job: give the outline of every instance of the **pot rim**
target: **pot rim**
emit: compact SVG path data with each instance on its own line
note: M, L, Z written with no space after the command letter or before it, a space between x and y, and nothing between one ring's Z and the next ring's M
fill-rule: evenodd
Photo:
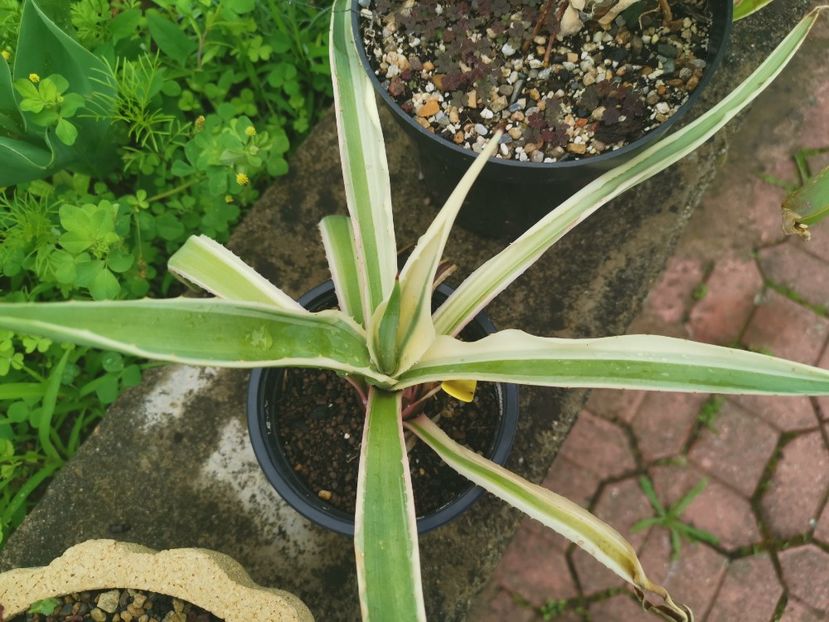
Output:
M589 165L609 166L612 160L635 154L659 138L679 122L696 103L722 63L727 51L733 24L733 0L709 0L712 13L712 20L706 68L696 88L671 117L636 140L621 147L598 155L585 158L547 163L524 162L491 157L486 164L505 171L533 169L541 171L548 170L567 170ZM469 160L470 166L478 154L427 131L416 122L412 116L404 112L384 87L370 66L361 34L359 0L352 0L352 30L357 46L358 54L364 70L369 77L376 92L391 109L399 121L403 122L409 130Z
M247 413L249 434L257 460L271 485L288 504L305 517L320 525L343 535L354 536L354 521L352 516L318 499L294 474L288 465L283 454L269 441L273 431L265 410L268 393L266 389L273 378L283 372L283 368L260 368L252 370L248 388ZM516 384L496 383L500 408L500 420L492 452L488 457L496 463L503 465L509 455L517 429L518 415L518 388ZM423 534L456 518L480 498L484 491L481 487L474 485L434 512L417 518L418 533ZM314 307L313 302L321 297L334 295L333 281L328 281L309 291L298 300L305 307ZM495 333L495 326L485 314L480 313L471 324L477 324L483 334ZM446 297L454 289L443 283L437 291Z

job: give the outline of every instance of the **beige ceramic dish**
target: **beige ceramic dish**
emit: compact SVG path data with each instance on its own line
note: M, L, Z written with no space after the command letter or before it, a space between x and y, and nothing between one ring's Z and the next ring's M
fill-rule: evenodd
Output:
M70 548L46 567L16 569L0 574L0 600L6 619L25 611L36 601L78 592L114 588L142 589L174 597L200 607L229 622L314 622L311 613L299 598L287 592L257 586L238 563L224 554L202 549L174 549L158 552L139 545L106 540L90 540Z

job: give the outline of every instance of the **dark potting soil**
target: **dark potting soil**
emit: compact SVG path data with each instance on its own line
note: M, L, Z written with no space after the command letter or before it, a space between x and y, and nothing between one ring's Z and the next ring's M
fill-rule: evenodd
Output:
M561 40L556 35L566 0L477 0L365 0L361 14L363 39L370 65L391 96L422 127L458 145L479 153L498 126L505 128L497 157L538 163L578 159L613 150L634 141L672 116L697 87L705 69L712 14L707 0L667 0L672 14L669 23L656 0L641 0L617 16L606 29L598 23L604 11L598 8L580 31ZM608 9L615 1L591 3ZM534 37L536 23L542 26Z
M191 604L172 597L142 590L126 589L110 589L77 593L54 599L54 608L51 614L39 613L26 613L12 618L9 622L159 622L222 622L221 618ZM42 601L42 609L49 609L52 601Z
M361 442L365 418L363 406L355 390L345 381L332 372L307 369L286 369L282 393L275 411L276 417L274 424L284 452L298 477L319 497L338 509L351 514L355 512L357 480ZM442 392L429 401L424 410L454 440L485 455L494 444L499 424L499 398L495 384L479 382L473 403L463 403ZM410 468L417 516L421 516L438 510L473 485L449 467L424 443L417 441L409 453Z

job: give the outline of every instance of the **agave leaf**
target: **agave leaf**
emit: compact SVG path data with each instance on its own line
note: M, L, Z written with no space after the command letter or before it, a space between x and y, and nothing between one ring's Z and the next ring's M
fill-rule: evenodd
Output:
M372 388L370 392L360 456L355 519L355 547L359 591L363 622L369 622L393 619L397 621L426 621L421 582L418 543L414 503L407 455L401 420L401 394L382 391Z
M738 21L760 10L773 1L771 0L735 0L734 6L733 21Z
M153 359L195 365L246 368L270 366L325 368L360 375L371 381L387 384L390 379L372 370L362 331L348 317L338 311L327 311L314 314L277 310L268 305L209 299L179 298L163 300L0 304L0 327L21 333L42 336L55 340L102 348Z
M168 269L176 276L187 282L199 286L217 297L235 301L268 304L280 309L297 312L305 312L302 306L262 276L227 248L207 236L199 235L189 237L185 243L168 261Z
M516 330L505 330L468 344L448 337L440 337L418 363L399 377L395 390L426 382L467 379L558 387L594 387L714 393L792 395L829 395L829 371L756 353L661 336L638 335L576 340L538 337Z
M517 278L559 239L610 200L675 163L700 146L756 98L784 68L803 42L818 16L820 9L815 9L801 21L756 70L722 101L690 124L668 136L622 165L604 174L556 208L505 249L473 272L434 314L434 322L438 334L456 334L499 293Z
M431 306L433 286L449 235L457 215L470 189L488 160L498 147L503 132L498 131L469 168L423 236L419 240L400 274L401 297L400 318L397 335L398 360L395 372L406 370L414 364L431 344L435 337Z
M608 568L642 592L651 592L661 597L676 620L690 621L692 617L687 608L675 604L666 590L650 581L645 574L632 546L613 528L573 502L551 491L528 481L455 442L425 416L420 416L403 424L428 445L450 466L463 476L575 543Z
M397 271L396 247L392 216L390 185L384 142L372 84L360 62L351 25L351 0L335 0L332 10L330 38L330 57L341 160L343 169L347 202L354 233L355 245L360 269L363 298L363 317L371 318L374 311L391 291Z
M320 223L320 231L330 271L337 295L339 307L354 319L360 326L364 324L362 309L359 272L355 260L355 249L352 226L348 217L341 215L331 215L323 218Z

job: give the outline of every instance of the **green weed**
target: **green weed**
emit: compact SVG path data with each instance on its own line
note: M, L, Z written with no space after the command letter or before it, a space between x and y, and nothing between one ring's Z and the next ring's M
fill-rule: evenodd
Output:
M644 530L652 526L657 526L667 529L670 534L672 553L672 559L678 559L681 551L682 540L705 542L711 544L718 544L718 538L709 532L702 530L682 521L681 515L693 501L705 488L708 482L704 479L699 482L680 499L672 505L666 507L660 502L650 479L642 475L639 479L640 486L648 499L655 513L653 517L641 520L634 524L631 530L635 532Z
M77 76L63 76L46 67L15 85L28 119L80 153L80 160L105 153L113 165L110 171L83 166L45 170L43 179L15 182L0 190L0 301L133 298L174 293L182 287L167 276L165 260L192 233L202 233L224 242L246 208L252 205L272 178L286 173L289 149L301 139L332 99L327 50L327 9L303 1L207 0L38 0L39 7L66 32L101 60L100 68L83 77L96 91L82 103L73 94L79 89ZM17 526L52 474L73 454L108 406L127 388L140 383L142 371L152 365L120 354L66 348L46 340L2 331L0 347L0 543ZM32 45L18 37L23 0L0 0L0 53L13 66L18 48ZM108 126L105 144L93 144L75 125L98 123ZM17 137L20 127L0 116L0 137Z

